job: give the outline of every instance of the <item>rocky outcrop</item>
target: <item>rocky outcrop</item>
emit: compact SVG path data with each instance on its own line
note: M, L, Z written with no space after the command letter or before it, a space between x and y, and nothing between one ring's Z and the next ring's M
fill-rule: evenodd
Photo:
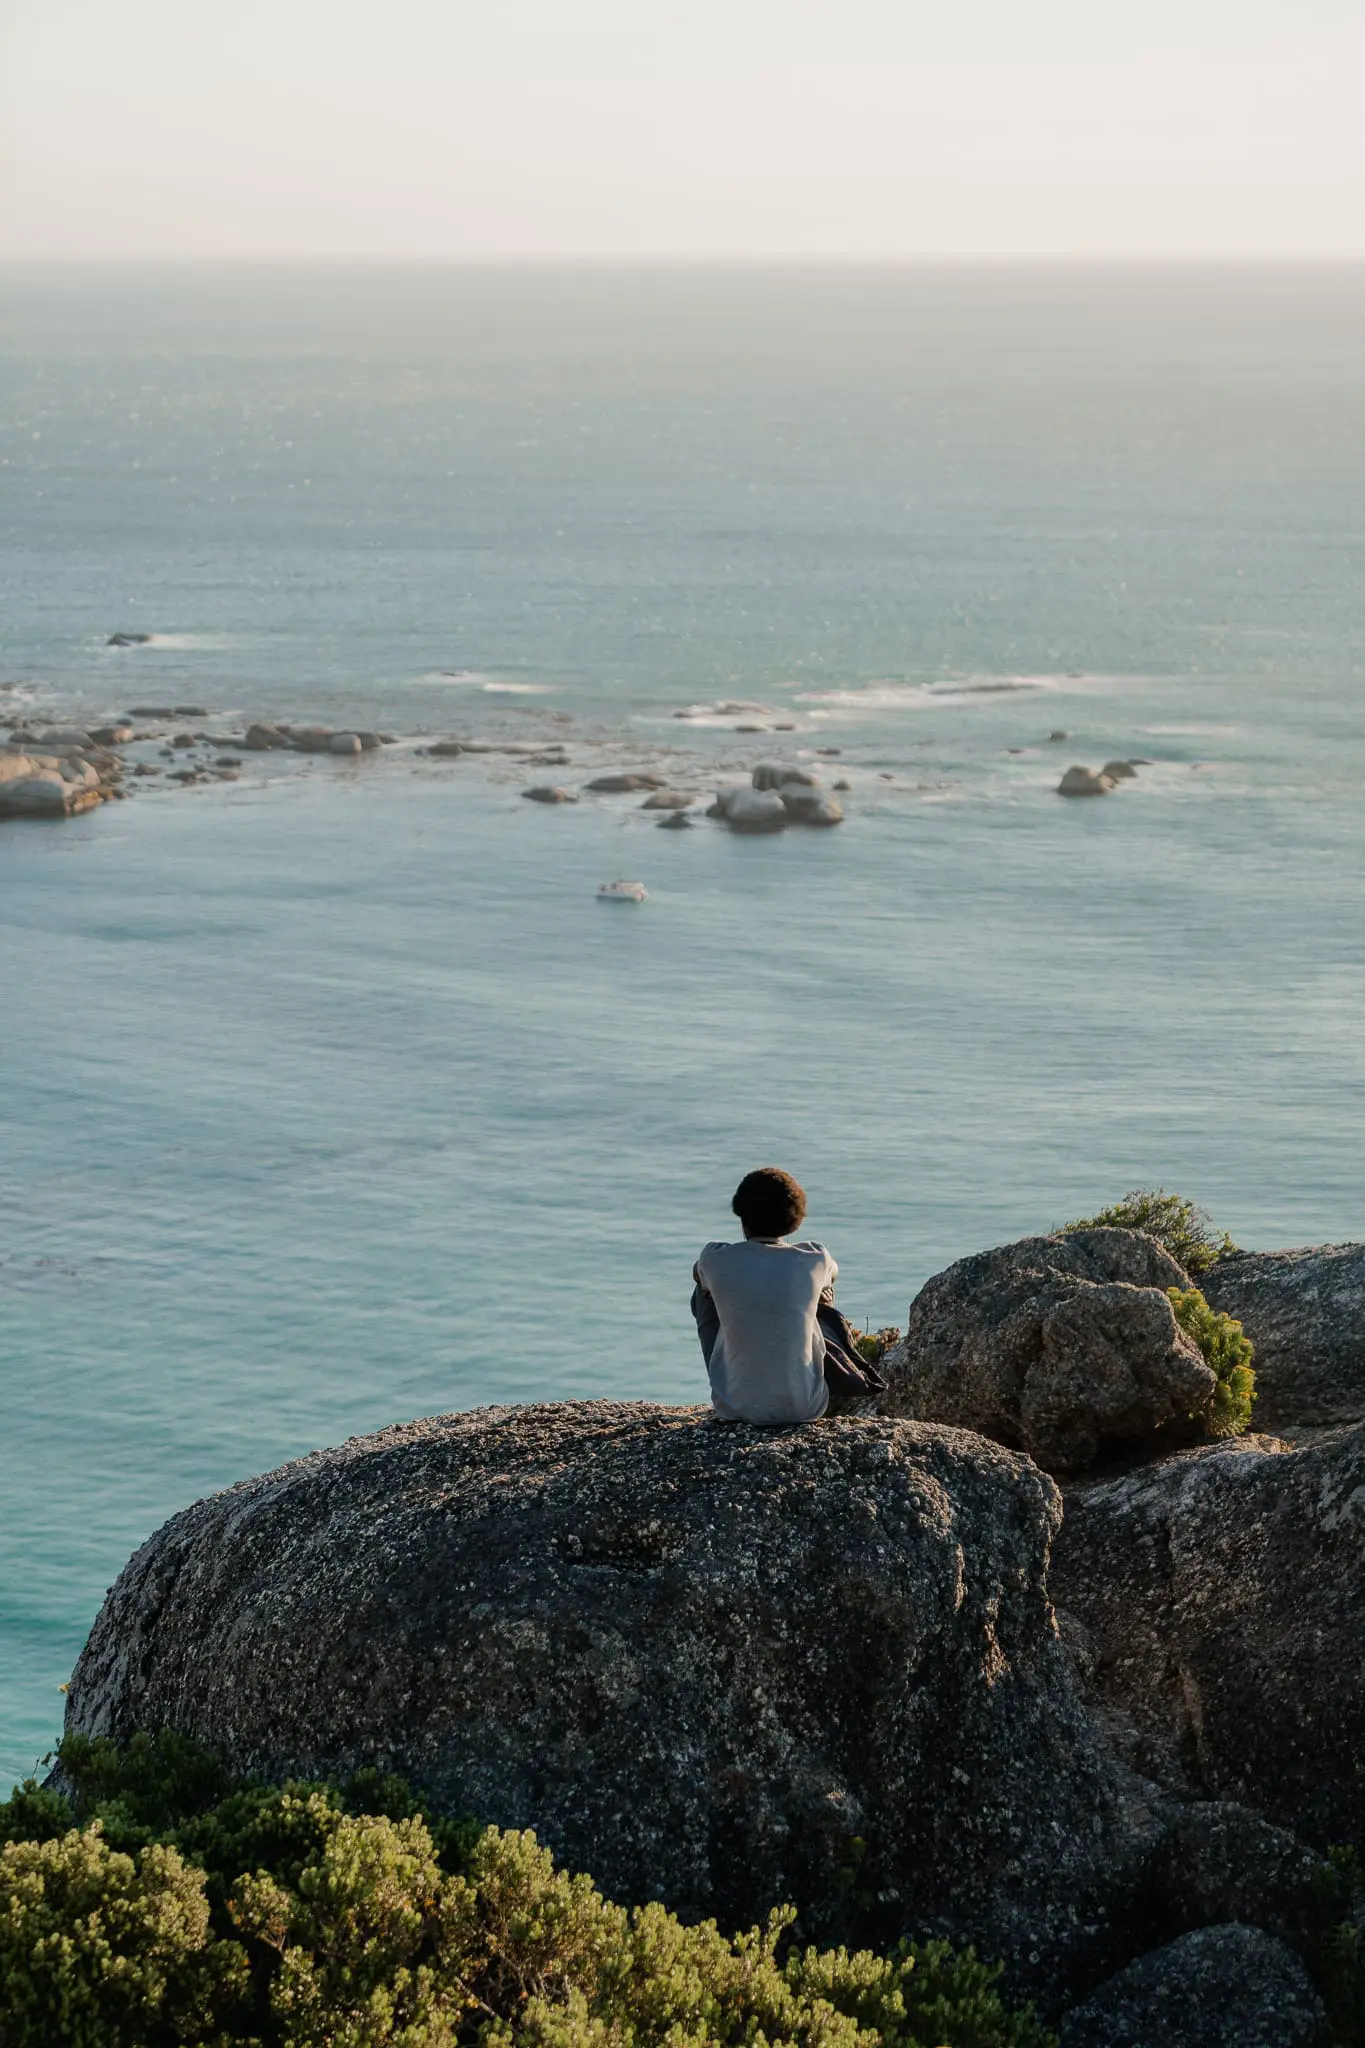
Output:
M666 788L657 790L647 797L641 806L643 810L658 811L682 811L691 807L696 801L695 793L685 792Z
M1060 2048L1327 2048L1326 2013L1301 1961L1285 1944L1254 1928L1236 1924L1205 1927L1139 1959L1105 1983L1084 2005L1068 2014L1061 2027Z
M646 772L623 772L606 774L593 779L585 785L590 792L604 794L616 794L658 790L664 786L662 778Z
M525 789L521 794L527 800L550 805L571 804L579 801L578 793L558 785L537 785Z
M383 1431L237 1486L176 1516L135 1555L109 1596L71 1681L67 1727L96 1735L169 1725L201 1739L243 1772L345 1774L365 1762L406 1773L441 1811L536 1830L559 1857L623 1901L659 1898L682 1913L745 1927L779 1900L795 1899L811 1934L880 1939L935 1930L1011 1959L1013 1980L1059 2004L1060 1987L1093 1984L1138 1947L1127 1906L1161 1829L1147 1797L1098 1740L1055 1632L1043 1576L1060 1509L1055 1487L1027 1460L964 1432L896 1421L831 1421L792 1431L724 1427L691 1410L585 1402L452 1416Z
M1256 1426L1271 1431L1365 1421L1365 1244L1349 1243L1271 1252L1233 1254L1218 1260L1199 1284L1212 1305L1241 1321L1254 1346L1257 1381Z
M881 1412L957 1424L1028 1452L1048 1470L1069 1470L1089 1465L1104 1442L1137 1440L1208 1403L1216 1378L1191 1340L1178 1329L1167 1289L1190 1285L1184 1271L1153 1239L1137 1231L1095 1229L1024 1240L963 1259L929 1281L911 1305L905 1337L881 1360L889 1384Z
M791 822L814 827L828 827L842 822L844 817L843 809L834 796L820 789L813 789L787 784L778 791Z
M760 791L750 788L720 789L707 815L722 820L737 832L760 833L783 830L789 822L789 813L779 792L770 790Z
M122 765L113 756L98 756L100 766L74 748L67 754L29 754L14 750L0 751L0 819L59 819L81 814L116 794Z
M1065 771L1058 785L1058 793L1071 797L1096 796L1106 794L1116 786L1114 778L1102 772L1097 772L1079 764L1074 764Z
M1365 1839L1365 1428L1357 1425L1295 1450L1262 1436L1190 1451L1118 1478L1085 1481L1068 1489L1065 1522L1052 1556L1051 1589L1089 1691L1107 1718L1117 1746L1137 1768L1175 1789L1238 1802L1318 1846Z

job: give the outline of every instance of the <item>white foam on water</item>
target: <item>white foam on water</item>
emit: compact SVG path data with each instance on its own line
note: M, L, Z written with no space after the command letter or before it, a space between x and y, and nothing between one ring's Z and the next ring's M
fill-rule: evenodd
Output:
M1064 674L1000 676L978 675L919 683L878 680L863 686L800 693L798 703L842 711L885 711L921 709L940 703L1024 693L1074 693L1087 691L1108 680L1088 674Z
M489 694L526 695L554 694L557 686L548 684L489 680L482 684L483 692Z

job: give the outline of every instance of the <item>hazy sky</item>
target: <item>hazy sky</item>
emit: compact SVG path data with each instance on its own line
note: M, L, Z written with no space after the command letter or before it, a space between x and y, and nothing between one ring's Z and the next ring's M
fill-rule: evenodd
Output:
M1238 254L1365 255L1365 13L1359 0L887 0L303 0L0 0L0 256L591 255Z

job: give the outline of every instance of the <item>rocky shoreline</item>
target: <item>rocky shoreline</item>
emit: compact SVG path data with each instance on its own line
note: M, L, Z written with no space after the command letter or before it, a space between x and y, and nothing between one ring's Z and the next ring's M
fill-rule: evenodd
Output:
M263 716L229 721L195 704L139 703L99 724L82 724L74 713L9 725L7 741L0 741L0 819L67 819L146 787L185 790L213 783L275 779L281 771L329 762L339 769L374 762L383 754L407 764L462 764L500 782L513 772L551 771L520 789L522 797L546 805L576 804L586 798L635 794L663 829L685 829L704 815L741 834L768 834L790 826L827 827L844 822L842 798L860 787L881 797L896 789L918 795L941 795L948 783L906 778L883 766L842 760L839 746L813 744L814 735L756 705L694 705L672 714L683 728L724 727L725 741L715 750L577 725L568 713L517 706L448 734L340 728ZM1099 772L1072 766L1054 786L1061 795L1106 794L1148 762L1111 761ZM1033 752L1069 738L1055 730ZM735 740L761 741L758 747L735 747Z
M1324 2011L1313 1983L1332 1845L1365 1842L1365 1245L1229 1257L1203 1276L1209 1299L1235 1299L1263 1371L1262 1397L1285 1434L1189 1443L1176 1425L1205 1395L1197 1356L1170 1317L1173 1258L1141 1232L1092 1228L981 1253L927 1284L888 1363L887 1410L788 1431L725 1428L695 1409L594 1401L484 1410L391 1427L234 1487L176 1516L137 1552L111 1592L71 1681L67 1730L118 1737L163 1726L197 1738L243 1774L344 1776L364 1763L403 1773L439 1811L531 1829L611 1894L743 1926L790 1898L813 1938L886 1942L907 1931L978 1944L1061 2028L1062 2048L1293 2048L1323 2041Z

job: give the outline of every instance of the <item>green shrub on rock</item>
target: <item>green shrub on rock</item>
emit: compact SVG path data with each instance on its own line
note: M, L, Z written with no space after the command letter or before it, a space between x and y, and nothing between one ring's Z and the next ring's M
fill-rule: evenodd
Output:
M1244 1334L1241 1322L1211 1308L1199 1289L1168 1289L1178 1326L1196 1343L1217 1377L1217 1384L1210 1406L1197 1417L1205 1437L1223 1440L1243 1434L1250 1424L1255 1393L1255 1375L1250 1363L1253 1353L1252 1343Z
M883 2048L1051 2048L1051 2038L1030 2013L1008 2010L996 1990L998 1971L941 1943L907 1944L889 1956L793 1944L794 1909L773 1913L766 1928L727 1938L712 1922L687 1926L658 1903L630 1911L602 1898L588 1877L561 1871L532 1834L447 1827L440 1843L407 1786L371 1773L342 1790L321 1784L226 1789L209 1761L175 1739L156 1737L119 1751L112 1745L62 1745L65 1796L27 1784L0 1810L0 2039L9 2048L169 2048L180 2042L215 2048L713 2048ZM170 1840L142 1840L133 1854L111 1844L94 1806L136 1840L158 1819ZM385 1811L350 1810L367 1800Z
M1218 1259L1231 1254L1236 1249L1227 1233L1214 1232L1208 1213L1186 1198L1162 1189L1138 1189L1129 1191L1119 1202L1091 1217L1061 1226L1064 1234L1098 1228L1120 1228L1141 1231L1156 1239L1194 1279L1208 1271Z
M203 1874L168 1846L148 1845L134 1858L110 1848L98 1824L38 1842L9 1841L0 1853L0 2041L15 2048L174 2048L180 2043L227 2042L221 2023L238 2003L247 1977L241 1946L212 1936Z

